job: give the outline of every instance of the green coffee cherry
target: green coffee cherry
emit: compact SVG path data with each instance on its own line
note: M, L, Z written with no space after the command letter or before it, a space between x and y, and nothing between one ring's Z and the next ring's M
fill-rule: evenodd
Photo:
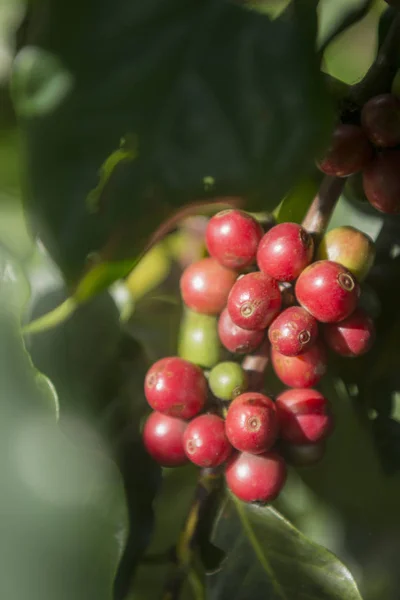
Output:
M221 346L218 334L217 321L217 317L198 313L187 309L186 310L181 322L180 331L180 337L178 347L178 355L183 358L191 362L204 368L212 368L220 360Z
M229 361L225 362L221 362L213 368L209 375L209 385L211 390L216 397L222 400L229 401L244 392L247 388L247 377L245 372L238 363Z
M375 255L375 246L372 240L369 236L353 227L348 226L344 226L333 229L324 236L319 247L317 254L317 259L322 260L327 259L341 264L347 268L357 277L358 281L363 280L369 271L374 261Z

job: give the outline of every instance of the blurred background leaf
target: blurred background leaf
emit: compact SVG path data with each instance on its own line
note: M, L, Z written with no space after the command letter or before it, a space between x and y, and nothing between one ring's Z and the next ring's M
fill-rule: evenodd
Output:
M29 209L34 217L34 225L70 283L75 282L92 265L88 256L96 252L99 261L136 260L150 233L179 206L198 198L245 194L254 208L271 209L311 166L315 154L325 143L331 127L331 107L314 51L317 28L316 14L302 3L294 3L275 20L225 1L173 0L132 4L120 2L86 3L84 9L78 2L33 4L27 18L41 26L27 30L28 48L22 49L16 61L13 78L14 101L23 127L28 169ZM118 165L101 196L97 211L88 210L87 195L97 187L100 167L127 133L137 139L137 158L130 163ZM40 99L62 73L70 73L71 86L62 98L35 113L23 109ZM102 286L121 275L111 269ZM43 68L42 52L46 53L47 70ZM214 181L205 191L205 179ZM35 61L28 52L36 52Z
M1 250L0 323L0 392L1 404L0 449L3 492L0 501L0 511L4 518L1 544L0 589L1 595L12 599L75 598L110 599L114 576L126 535L126 511L119 474L104 452L102 440L87 426L84 446L75 444L57 425L58 403L54 388L34 367L22 341L19 324L20 314L25 306L29 287L22 270L5 250ZM77 419L68 423L68 431L83 431L82 424Z

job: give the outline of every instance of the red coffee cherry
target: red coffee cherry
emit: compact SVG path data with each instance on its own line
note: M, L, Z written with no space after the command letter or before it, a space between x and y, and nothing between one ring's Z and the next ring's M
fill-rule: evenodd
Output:
M183 443L186 454L190 461L201 467L215 467L224 463L231 453L232 449L225 432L225 423L222 418L214 414L204 414L192 420L187 427L183 437Z
M182 465L188 462L184 449L183 442L183 435L187 426L186 422L180 419L168 416L159 412L152 412L146 421L143 431L143 441L146 449L151 456L160 464L165 467L174 467Z
M231 353L244 354L252 352L260 345L264 338L264 331L244 329L238 326L232 321L227 308L220 315L218 323L218 331L220 340L224 347Z
M363 355L372 347L375 337L375 328L373 320L367 314L364 310L358 308L349 317L338 323L327 324L323 326L324 337L327 344L332 350L341 355L348 357L355 357Z
M297 356L289 357L282 354L271 348L271 359L274 370L279 379L287 386L297 388L308 388L317 384L321 378L326 373L327 365L327 359L325 350L321 343L316 342L310 350Z
M256 455L248 453L237 453L229 461L225 471L226 484L233 494L243 501L248 502L255 502L266 503L272 501L277 497L284 485L286 478L286 467L285 462L281 456L274 452L267 452L267 453Z
M324 456L326 447L325 440L321 441L322 442L300 445L288 444L284 444L281 449L285 460L291 465L297 467L303 467L312 466L321 461Z
M295 356L310 349L315 342L318 336L318 324L316 319L302 307L293 306L288 308L278 315L269 327L268 334L271 344L277 351L286 356Z
M255 454L260 454L270 449L277 439L278 433L278 419L275 404L270 398L260 393L252 392L247 392L240 395L230 404L226 417L226 434L231 444L238 450Z
M296 282L295 291L298 302L320 322L338 322L350 315L356 308L360 292L359 284L353 274L346 268L338 263L326 260L314 263L305 269Z
M306 444L318 442L326 438L331 432L333 424L333 419L329 412L327 399L319 392L312 389L290 389L279 395L276 402L276 407L278 412L280 427L280 433L283 440L293 444Z
M229 209L220 212L210 219L206 231L206 243L209 254L224 266L233 269L239 269L250 265L255 262L257 248L263 234L263 230L260 224L250 215L243 211L235 209Z
M366 166L373 156L373 150L364 131L359 126L348 124L341 124L334 129L331 144L323 159L317 163L320 170L329 175L340 177L346 177L357 172L362 170Z
M367 166L363 172L363 184L365 195L372 206L378 210L386 214L400 214L400 150L388 150L377 154L371 163Z
M207 383L201 368L183 359L176 357L168 357L158 361L151 366L146 375L144 389L146 398L149 404L153 409L166 414L184 419L190 419L202 410L207 398Z
M297 278L303 270L312 260L314 247L313 240L309 233L299 224L289 222L276 225L267 232L262 239L259 245L257 253L257 262L261 271L279 281L289 282Z
M181 295L184 302L188 307L197 312L212 315L218 314L222 311L226 304L229 293L237 277L237 273L222 266L214 258L204 258L192 264L185 269L181 277L180 284Z
M361 122L364 130L371 141L374 145L385 148L397 146L400 142L400 99L392 94L386 93L371 98L363 107L361 113Z
M227 305L230 317L235 324L245 329L262 330L266 328L272 321L280 310L281 304L281 294L277 283L271 276L258 272L254 272L240 277L233 286L228 298L228 303Z

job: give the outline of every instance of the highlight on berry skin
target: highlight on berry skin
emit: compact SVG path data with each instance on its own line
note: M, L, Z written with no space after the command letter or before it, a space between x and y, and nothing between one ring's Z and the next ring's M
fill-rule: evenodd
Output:
M222 265L231 269L242 269L255 263L257 250L260 241L263 235L263 229L256 219L244 211L236 209L230 209L220 212L211 218L207 226L205 239L208 253Z
M257 252L257 263L260 270L264 273L281 282L290 282L296 279L304 269L312 260L314 249L314 245L313 238L302 226L295 223L288 222L279 224L273 227L265 234L260 243Z

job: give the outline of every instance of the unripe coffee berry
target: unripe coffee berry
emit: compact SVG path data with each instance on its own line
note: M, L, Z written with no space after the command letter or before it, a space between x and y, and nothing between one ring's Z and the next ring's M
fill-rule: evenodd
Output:
M326 447L325 440L321 441L322 442L301 445L289 444L285 443L281 449L286 462L295 467L303 467L312 466L321 461L324 456Z
M238 450L255 454L260 454L270 449L277 439L278 433L278 419L275 404L270 398L260 393L254 392L248 392L238 396L230 405L226 417L226 434L231 444Z
M375 246L372 240L369 236L355 228L350 226L343 226L330 230L322 239L318 249L317 257L320 261L325 259L339 263L345 267L355 275L358 281L362 281L368 273L373 264L375 256Z
M151 366L146 375L144 389L146 398L149 404L153 409L166 414L184 419L190 419L202 410L207 398L207 382L201 369L195 365L178 357L168 357L158 361Z
M228 303L227 305L230 317L235 324L245 329L262 330L268 326L279 312L281 305L281 294L277 283L271 276L258 272L254 272L240 277L233 286L228 298Z
M304 270L296 282L295 291L298 302L320 322L337 322L349 316L356 308L360 292L359 284L352 273L341 265L332 261L325 260L315 262Z
M323 326L324 337L327 344L331 349L342 356L351 357L356 357L365 354L372 347L375 337L375 328L373 320L361 309L359 308L348 317L339 323L327 324Z
M325 397L321 393L316 390L310 389L290 389L279 395L276 402L276 406L279 418L280 430L280 435L284 441L294 444L306 444L318 442L324 439L331 433L333 421L328 409L328 403Z
M218 398L225 401L230 401L244 392L247 387L247 376L240 364L230 361L220 363L213 368L210 373L208 379L209 386L213 394Z
M256 455L248 453L237 453L229 461L225 471L225 478L228 487L234 495L243 501L265 503L272 501L278 496L284 485L286 478L286 467L284 459L278 454L274 452L268 452L264 454Z
M214 258L204 258L192 264L185 269L181 277L180 284L181 295L184 302L188 307L200 313L215 315L219 314L225 306L230 291L237 277L237 273L220 265Z
M224 266L233 269L240 269L248 266L255 262L257 248L263 234L263 230L260 224L250 215L243 211L235 209L228 209L217 214L211 218L208 224L206 232L206 243L209 254Z
M207 315L186 309L181 323L179 336L178 353L180 357L204 368L211 368L220 360L221 348L218 332L218 326L217 317L211 315Z
M318 336L318 324L316 319L307 311L301 307L294 306L288 308L278 315L269 327L268 334L271 345L279 352L287 356L295 356L310 349L315 342Z
M218 331L220 340L224 347L231 353L244 354L254 351L260 345L264 338L264 331L258 330L252 330L244 329L238 326L232 321L227 308L221 313L218 323Z
M192 420L188 425L184 433L183 442L185 452L190 461L201 467L215 467L221 465L231 454L232 448L226 436L225 429L225 423L222 418L214 414L204 414Z
M300 225L288 222L279 224L271 228L264 236L259 245L257 253L257 262L261 271L279 281L285 282L289 282L297 278L303 270L312 260L314 247L313 240L309 233Z
M318 162L319 169L328 175L340 177L346 177L362 170L366 166L373 156L373 150L364 131L359 126L348 124L341 124L334 130L330 146L322 160Z
M188 462L184 449L183 442L183 435L187 426L187 422L158 412L152 412L146 421L143 431L143 441L146 449L151 456L160 464L165 467L174 467L182 465Z
M395 95L386 93L371 98L363 107L361 113L361 121L363 128L371 142L376 146L385 148L397 146L400 142L400 101Z
M326 372L327 368L327 359L325 350L321 343L317 341L310 350L297 356L290 357L282 354L271 348L271 359L274 370L279 379L287 386L297 388L308 388L317 384Z
M368 200L373 207L382 212L388 214L400 214L400 150L388 150L377 154L370 164L366 168L363 172L363 181L364 191Z

